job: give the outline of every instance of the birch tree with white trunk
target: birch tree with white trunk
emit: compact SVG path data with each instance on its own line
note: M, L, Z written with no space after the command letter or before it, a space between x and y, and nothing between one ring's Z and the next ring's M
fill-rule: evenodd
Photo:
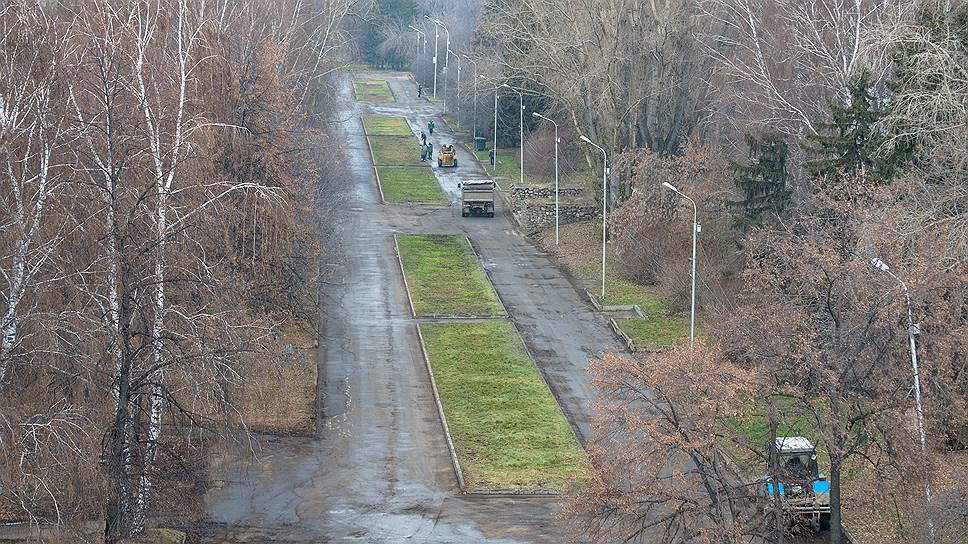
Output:
M0 389L5 382L26 325L37 311L36 294L42 292L46 284L60 276L54 267L52 254L62 240L66 227L51 217L58 197L67 183L69 171L64 164L64 149L73 139L73 129L61 104L68 81L64 81L65 58L71 55L71 46L60 31L63 27L50 20L42 10L9 5L0 11L0 62L7 75L0 84L0 224L0 368Z

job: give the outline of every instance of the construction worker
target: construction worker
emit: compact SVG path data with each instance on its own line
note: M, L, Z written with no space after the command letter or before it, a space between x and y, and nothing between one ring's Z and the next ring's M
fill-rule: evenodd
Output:
M428 130L430 135L432 136L434 131L435 124L433 120L430 120L428 123Z
M427 155L427 159L431 161L433 161L433 147L432 142L428 142L427 147L428 150Z
M422 145L426 145L427 141L427 137L424 131L421 131L420 133L421 141Z
M427 148L425 144L420 145L420 158L421 162L425 162L427 157Z
M422 95L422 85L418 83L418 97L419 99Z

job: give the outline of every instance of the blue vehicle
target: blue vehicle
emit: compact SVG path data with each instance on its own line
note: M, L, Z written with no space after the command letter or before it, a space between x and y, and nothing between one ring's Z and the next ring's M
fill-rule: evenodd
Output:
M770 444L769 459L769 467L777 467L778 475L767 474L762 478L759 491L760 496L770 498L769 504L775 504L775 493L779 493L781 507L787 514L808 519L812 528L817 531L830 529L830 506L829 483L825 475L819 472L817 461L816 449L806 437L778 437Z

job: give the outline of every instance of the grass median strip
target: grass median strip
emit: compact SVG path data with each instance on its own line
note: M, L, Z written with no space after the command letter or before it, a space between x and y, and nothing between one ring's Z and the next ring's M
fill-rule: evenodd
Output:
M463 235L417 235L403 234L396 237L403 268L410 292L415 314L422 317L473 316L506 316L504 309L469 243Z
M439 184L430 169L425 167L378 167L378 173L385 202L391 203L429 203L436 204L447 203Z
M375 115L363 115L362 120L364 127L365 134L369 136L406 136L411 137L413 134L405 118L397 116Z
M393 96L386 81L378 80L353 80L353 87L356 100L360 101L381 102L394 102Z
M420 154L420 147L416 138L412 136L405 137L399 136L368 136L368 141L373 154L374 165L379 166L426 166L419 160Z
M556 401L527 354L511 322L424 324L420 326L443 409L468 490L473 491L514 488L560 488L565 480L578 474L583 453Z

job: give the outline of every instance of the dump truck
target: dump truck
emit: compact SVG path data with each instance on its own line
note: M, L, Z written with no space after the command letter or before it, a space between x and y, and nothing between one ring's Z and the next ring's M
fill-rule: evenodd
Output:
M819 471L816 449L807 438L799 436L777 437L769 446L768 458L770 473L762 477L758 490L760 496L769 499L768 504L777 504L789 515L807 520L815 531L828 530L830 525L830 506L829 483L825 475Z
M452 144L448 145L443 145L438 153L438 167L457 167L457 156L456 147Z
M462 217L467 217L473 215L479 215L489 217L494 217L495 182L491 180L475 180L473 181L465 181L458 185L461 189L461 201Z

